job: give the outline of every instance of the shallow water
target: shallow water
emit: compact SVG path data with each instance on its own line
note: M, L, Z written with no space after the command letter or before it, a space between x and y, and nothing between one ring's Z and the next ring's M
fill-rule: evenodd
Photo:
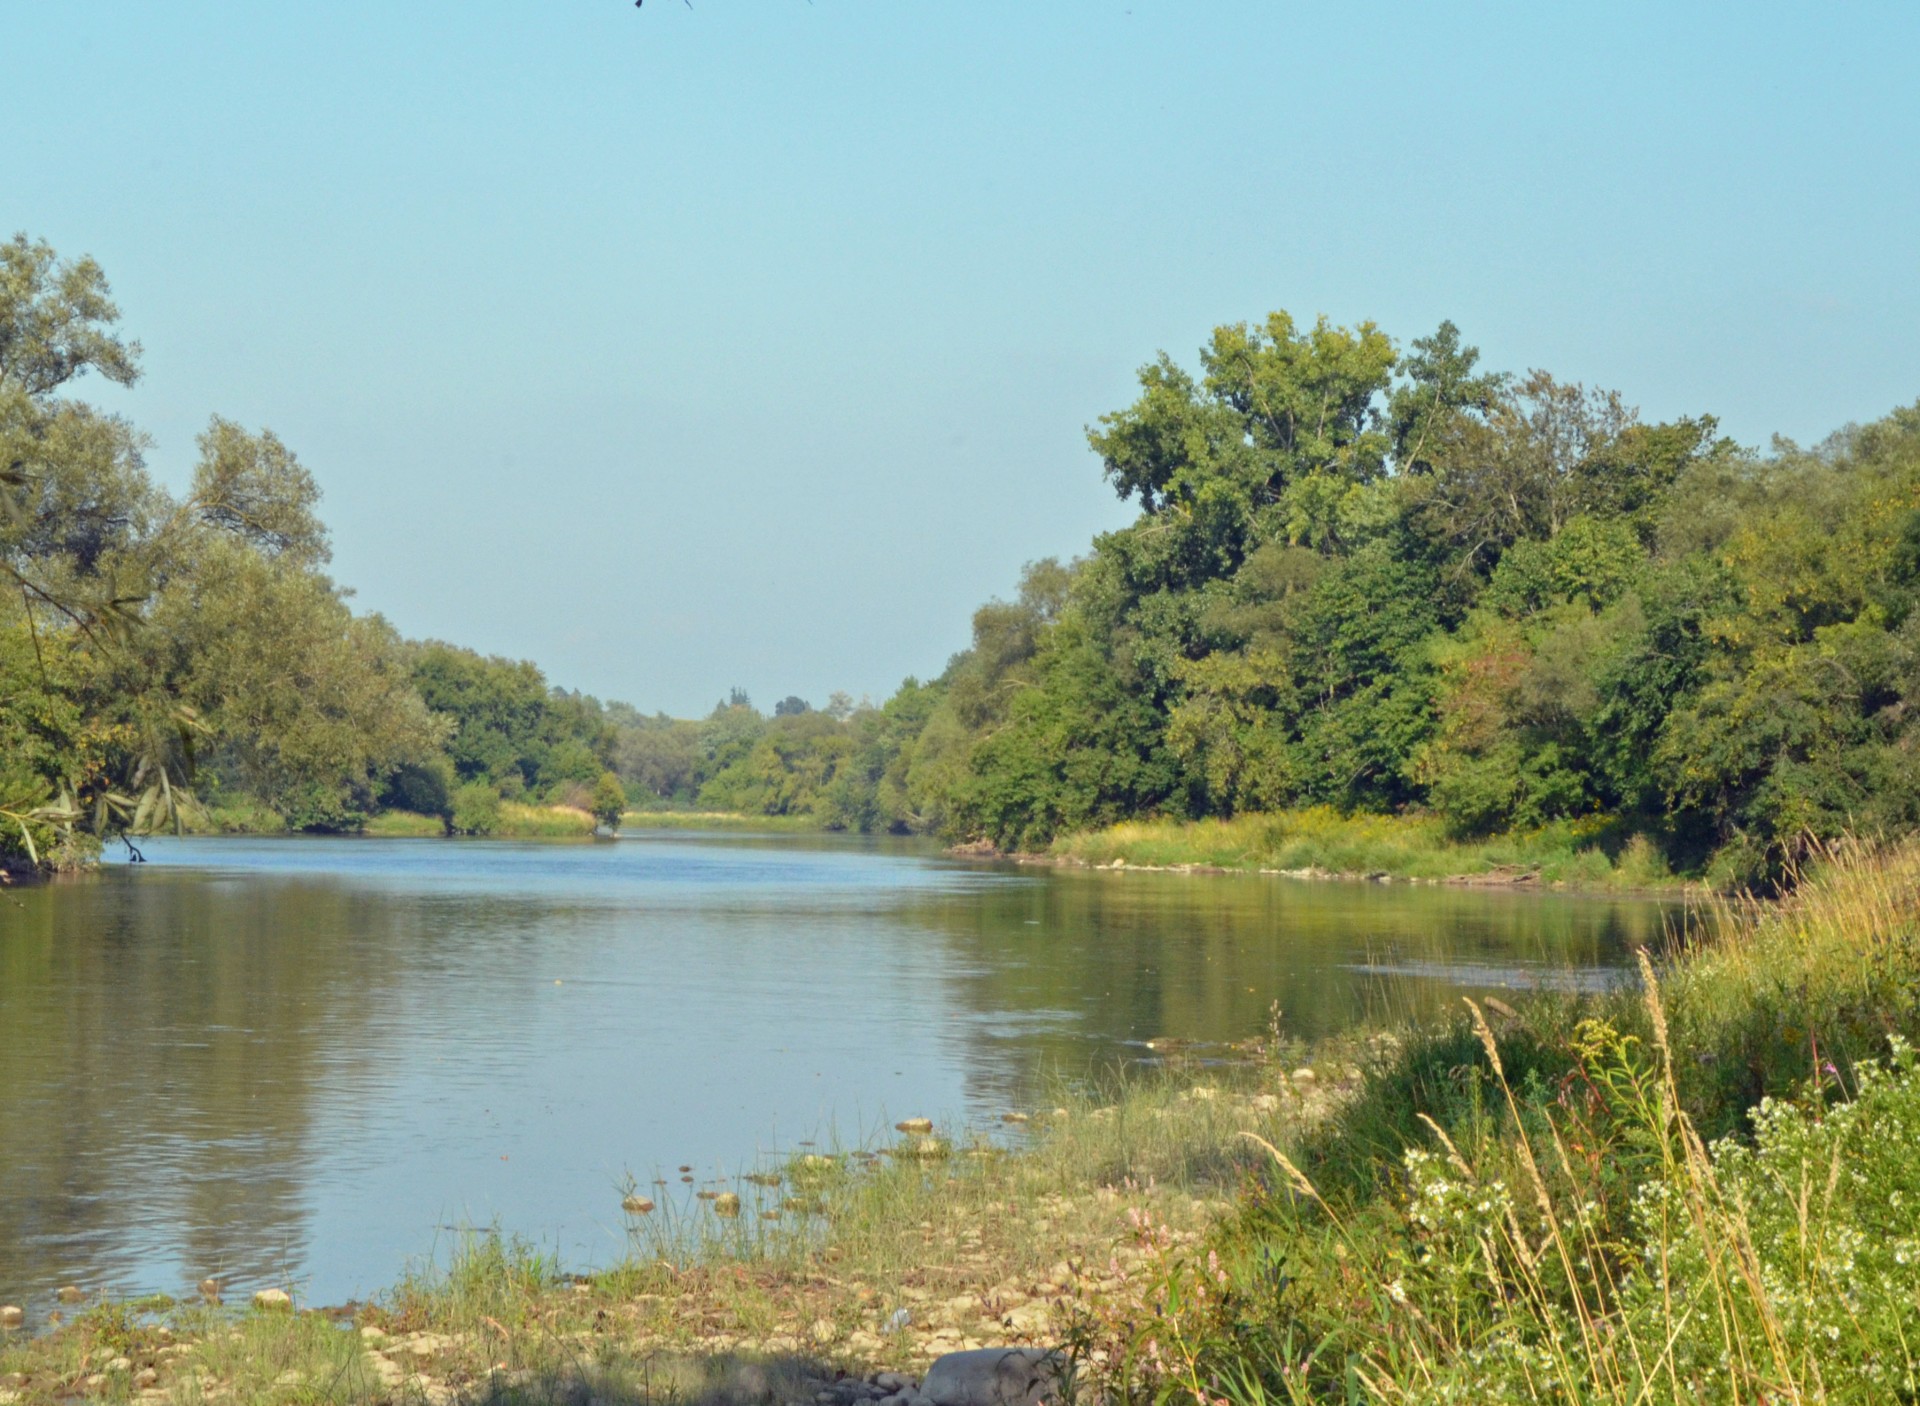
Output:
M153 841L146 866L115 865L99 877L0 894L0 1300L47 1309L59 1284L122 1294L184 1291L210 1273L245 1287L288 1282L322 1303L378 1291L465 1226L499 1224L583 1267L615 1257L626 1244L618 1196L625 1177L730 1174L803 1141L854 1140L908 1115L984 1119L1046 1094L1049 1082L1152 1056L1148 1039L1227 1042L1262 1033L1277 1002L1287 1031L1312 1039L1374 1015L1430 1010L1470 990L1593 987L1625 969L1634 944L1658 940L1670 910L1646 901L1264 878L1024 869L950 861L923 844L814 837L664 834L593 843L210 839Z

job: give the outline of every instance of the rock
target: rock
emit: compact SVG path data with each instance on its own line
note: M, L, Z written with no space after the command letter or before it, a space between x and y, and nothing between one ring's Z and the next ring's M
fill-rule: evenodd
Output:
M104 1369L107 1373L124 1375L130 1373L133 1365L130 1359L121 1354L109 1359L104 1365Z
M156 1386L159 1380L159 1374L156 1369L150 1367L141 1370L132 1377L131 1385L136 1390L146 1390Z
M650 1199L636 1194L626 1196L621 1203L623 1211L630 1214L643 1215L651 1213L655 1208L655 1203Z
M377 1326L367 1325L359 1328L359 1334L362 1339L371 1346L376 1346L380 1343L386 1341L389 1335Z
M382 1386L390 1390L399 1386L408 1374L401 1366L387 1358L378 1354L371 1354L368 1360L368 1365Z
M218 1278L210 1276L202 1280L198 1287L202 1298L208 1302L217 1304L220 1300L221 1294L221 1284Z
M1003 1321L1012 1332L1025 1336L1035 1336L1047 1328L1050 1318L1050 1311L1043 1305L1015 1307L1005 1315Z
M916 1137L903 1151L906 1155L929 1160L944 1158L949 1155L949 1147L941 1139L930 1136Z
M894 1394L911 1389L914 1385L912 1380L900 1373L889 1371L880 1371L871 1378L873 1384L889 1394Z
M0 1306L0 1329L11 1329L21 1327L24 1323L24 1311L21 1307L14 1305Z
M262 1289L255 1293L252 1300L253 1308L262 1310L290 1311L292 1307L292 1298L286 1291L276 1288Z
M72 1285L60 1287L56 1292L56 1299L63 1304L77 1304L83 1301L85 1296L83 1292L79 1287Z
M738 1194L731 1192L718 1193L711 1204L716 1215L729 1218L737 1217L741 1210L741 1200Z
M947 1354L937 1359L928 1370L919 1392L935 1406L1033 1406L1058 1398L1068 1369L1067 1360L1057 1352L1027 1348L988 1347Z
M1250 1101L1251 1108L1260 1112L1272 1112L1278 1109L1280 1102L1279 1098L1273 1094L1267 1093L1255 1094Z
M1015 1125L1027 1124L1030 1120L1030 1115L1022 1112L1009 1112L1001 1114L1001 1121L1006 1124Z
M933 1124L931 1120L926 1118L910 1118L896 1123L895 1130L901 1133L911 1135L919 1135L930 1134L933 1130Z
M1293 1071L1291 1078L1296 1082L1313 1082L1317 1077L1313 1069L1306 1067L1302 1067Z

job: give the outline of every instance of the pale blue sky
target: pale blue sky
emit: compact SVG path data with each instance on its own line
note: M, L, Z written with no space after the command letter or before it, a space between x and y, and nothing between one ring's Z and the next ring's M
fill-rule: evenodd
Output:
M774 0L381 0L300 4L3 0L0 20L10 111L0 157L0 232L23 230L103 261L147 363L136 391L102 396L156 434L155 469L179 483L209 412L276 429L321 477L340 578L405 630L539 661L555 681L673 712L703 711L733 683L765 705L786 694L886 693L907 673L934 674L965 640L969 612L1035 556L1074 553L1127 516L1102 483L1082 426L1130 398L1133 370L1162 346L1186 360L1211 326L1274 309L1377 321L1404 342L1451 316L1494 364L1616 387L1651 417L1711 411L1740 439L1812 438L1920 397L1920 5L953 3Z

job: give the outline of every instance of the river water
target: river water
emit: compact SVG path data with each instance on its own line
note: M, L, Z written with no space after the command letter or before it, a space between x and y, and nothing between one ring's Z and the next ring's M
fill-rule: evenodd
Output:
M1277 1002L1284 1030L1310 1040L1374 1016L1430 1011L1466 992L1605 983L1629 966L1634 945L1659 941L1671 910L1643 901L1267 878L1034 869L954 861L916 843L820 837L646 834L600 843L331 839L170 839L147 845L148 864L0 895L0 1299L44 1312L62 1283L110 1293L184 1292L211 1273L238 1289L288 1283L312 1301L339 1302L389 1286L408 1265L447 1250L460 1226L499 1226L583 1269L623 1250L622 1185L734 1174L781 1150L871 1137L902 1116L989 1120L1066 1080L1154 1056L1148 1041L1228 1042L1262 1034Z

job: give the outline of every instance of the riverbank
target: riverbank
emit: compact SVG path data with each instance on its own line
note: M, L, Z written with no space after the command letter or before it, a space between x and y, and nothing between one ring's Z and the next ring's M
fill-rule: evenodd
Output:
M1621 892L1670 893L1701 889L1701 882L1674 874L1647 837L1618 832L1604 822L1563 822L1537 830L1466 842L1452 838L1438 818L1419 815L1343 814L1326 807L1295 811L1244 815L1228 819L1127 821L1102 830L1063 836L1040 853L1011 856L1020 862L1190 872L1250 872L1305 878L1388 879L1497 886L1527 886Z
M823 1391L849 1406L890 1393L855 1388L883 1371L915 1382L941 1354L991 1344L1055 1345L1081 1309L1127 1302L1145 1269L1170 1246L1197 1246L1259 1160L1244 1130L1285 1141L1359 1086L1358 1047L1342 1062L1324 1051L1314 1067L1293 1064L1295 1046L1245 1047L1225 1066L1176 1058L1160 1074L1008 1116L994 1129L950 1131L910 1122L886 1145L804 1156L734 1181L728 1188L639 1187L625 1203L634 1252L624 1265L577 1277L524 1246L491 1234L472 1237L446 1266L406 1280L374 1303L325 1312L276 1303L235 1314L204 1304L97 1304L69 1307L70 1321L32 1339L0 1342L0 1399L12 1406L45 1406L77 1396L148 1402L485 1401L761 1402L813 1404Z
M826 827L810 816L773 816L724 811L682 811L649 810L627 812L622 816L621 830L709 831L784 833L826 833Z
M1066 1345L1089 1387L1115 1401L1882 1401L1913 1393L1920 1315L1908 1265L1920 1252L1920 1077L1882 1069L1900 1038L1920 1041L1920 844L1883 852L1840 846L1778 904L1712 903L1688 951L1654 955L1648 991L1480 1002L1455 1022L1305 1050L1280 1033L1234 1050L1168 1051L1165 1067L971 1133L905 1124L886 1145L801 1157L722 1186L639 1186L628 1203L633 1252L625 1264L583 1278L497 1237L477 1237L448 1265L339 1315L98 1304L53 1333L0 1346L0 1391L16 1406L89 1396L154 1403L364 1401L743 1402L916 1405L884 1371L913 1382L937 1354L983 1344Z
M595 833L595 821L585 809L564 805L532 805L503 800L486 838L508 839L555 838L589 838ZM276 835L290 833L284 819L273 811L254 804L236 803L202 808L185 827L188 833L220 835ZM384 810L367 817L358 833L374 838L434 838L447 836L447 824L441 817L400 810Z

